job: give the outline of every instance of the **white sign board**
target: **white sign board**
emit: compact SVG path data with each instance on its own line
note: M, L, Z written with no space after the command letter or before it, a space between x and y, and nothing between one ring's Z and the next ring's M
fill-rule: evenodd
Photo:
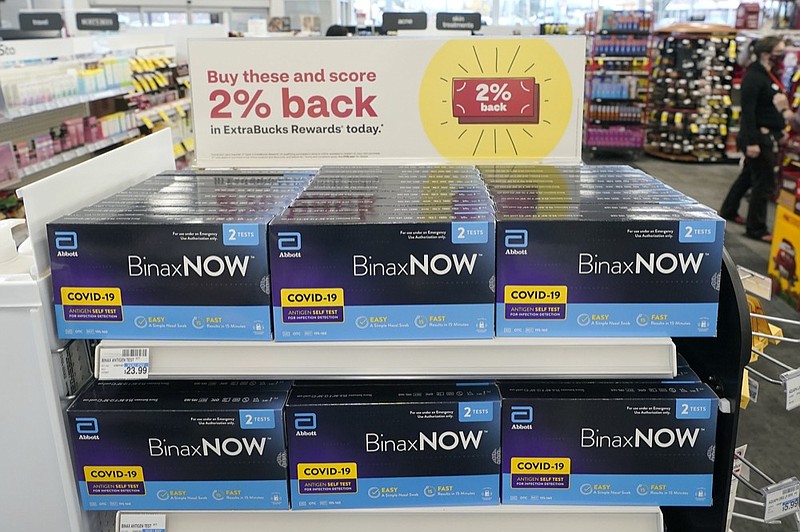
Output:
M534 38L376 39L325 39L193 41L189 44L197 165L201 167L258 167L282 165L357 164L536 162L551 164L572 164L580 162L585 42L583 37Z

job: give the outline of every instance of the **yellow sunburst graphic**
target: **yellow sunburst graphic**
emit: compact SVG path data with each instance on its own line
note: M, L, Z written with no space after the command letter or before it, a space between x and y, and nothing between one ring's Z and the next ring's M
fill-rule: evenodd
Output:
M547 40L536 38L523 39L460 39L445 42L428 65L420 87L419 100L420 117L429 140L442 156L453 160L506 161L538 160L548 156L560 142L570 122L573 104L573 87L566 67L560 55Z

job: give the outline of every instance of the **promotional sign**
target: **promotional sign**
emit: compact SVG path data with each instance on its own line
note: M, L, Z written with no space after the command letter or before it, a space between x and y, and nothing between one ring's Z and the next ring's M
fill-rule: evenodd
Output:
M442 12L436 14L436 28L439 30L464 30L479 31L481 28L481 13L452 13Z
M250 167L335 164L469 163L528 162L555 164L580 163L584 48L584 37L514 39L391 39L370 41L343 40L190 41L189 46L198 167Z
M119 31L120 27L118 14L111 12L106 13L88 12L81 12L76 14L76 25L78 30L101 31Z
M24 31L59 30L61 30L63 23L61 14L53 12L38 12L34 13L18 13L20 29Z
M386 31L407 30L423 30L427 28L427 13L423 12L408 13L406 12L384 12L382 20L382 26Z

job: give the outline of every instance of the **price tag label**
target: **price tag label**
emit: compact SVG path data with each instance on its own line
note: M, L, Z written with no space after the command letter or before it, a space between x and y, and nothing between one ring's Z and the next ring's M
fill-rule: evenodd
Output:
M179 116L182 118L186 116L186 112L182 106L177 104L175 108Z
M800 368L781 374L781 381L782 379L786 398L786 408L788 412L800 406Z
M763 489L766 500L764 520L769 521L773 521L792 514L797 513L800 508L800 481L795 477L793 477L767 487Z
M160 110L158 113L161 118L164 122L169 122L170 120L169 116L164 110Z
M155 127L152 121L148 116L144 115L141 117L142 121L147 128L151 130Z
M119 532L166 532L166 514L149 514L121 513L119 516Z
M99 380L140 380L147 379L149 375L150 364L149 357L149 348L106 348L100 350L100 357Z
M748 377L749 391L749 395L751 402L756 403L758 402L759 386L759 382L755 379L751 377Z

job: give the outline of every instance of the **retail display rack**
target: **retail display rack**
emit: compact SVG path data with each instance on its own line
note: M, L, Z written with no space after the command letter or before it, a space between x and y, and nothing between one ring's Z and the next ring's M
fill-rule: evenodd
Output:
M736 30L728 26L691 23L674 25L655 32L657 44L653 47L653 66L651 77L650 107L648 111L647 132L645 153L673 161L690 162L715 162L727 160L726 145L733 122L733 102L731 96L737 53Z
M380 379L385 378L623 378L634 377L656 379L675 375L677 353L681 353L701 379L711 387L719 398L714 450L713 503L712 507L512 506L385 510L174 512L82 512L70 456L64 409L82 380L75 370L86 365L73 362L53 331L55 322L46 224L176 166L170 132L158 131L23 188L34 267L34 278L0 283L0 319L16 332L6 347L26 364L27 374L18 376L12 370L0 372L5 381L0 390L4 403L26 407L9 409L7 424L25 426L33 419L45 420L17 438L8 438L1 464L8 477L17 479L11 489L0 493L9 510L3 518L13 523L20 512L40 512L41 501L29 495L34 491L53 503L41 520L63 520L44 529L95 532L126 531L161 528L169 532L233 529L246 531L274 527L302 530L323 526L328 530L409 529L429 530L454 525L467 532L496 528L557 529L566 532L593 530L604 532L722 532L727 518L743 370L750 353L750 321L742 285L731 259L725 252L720 275L717 336L700 338L597 338L498 339L473 341L337 343L259 343L102 341L93 353L78 353L76 357L92 357L97 376L103 376L105 354L133 347L139 356L147 356L148 378L268 377ZM240 161L224 159L230 167L246 166ZM574 137L575 160L580 154Z
M175 157L185 166L195 146L191 126L189 88L187 66L175 64L175 46L170 46L137 50L122 50L100 54L93 52L92 44L82 39L28 41L29 50L26 54L26 46L17 44L20 59L9 62L0 74L0 192L2 216L22 216L22 207L13 190L140 136L165 127L172 128Z
M639 153L643 147L645 110L647 103L647 88L650 70L648 54L653 23L652 14L645 11L611 11L603 9L587 18L588 47L587 54L584 147L593 151L608 150Z
M477 377L656 377L672 374L676 348L721 398L716 447L713 506L709 508L605 507L519 507L469 508L299 512L164 512L169 532L218 529L221 525L247 531L273 526L310 527L324 522L329 530L380 528L390 530L414 524L424 529L457 522L465 531L480 530L488 526L537 526L577 532L582 530L660 532L666 528L689 532L720 531L726 517L734 446L743 366L749 358L750 329L743 290L730 258L725 254L721 284L718 337L662 339L575 339L462 341L350 344L342 343L240 345L202 342L101 342L95 360L100 373L103 351L127 346L148 347L153 379L219 376L344 377L362 378ZM45 222L145 178L150 171L174 166L165 131L135 142L25 188L23 194L28 206L29 227L39 271L46 273L39 285L48 290ZM141 512L105 515L77 512L78 520L93 520L104 525L85 525L74 530L124 530L124 523L143 518ZM52 317L49 296L45 294L39 302L30 301L14 309L17 318L29 320L32 305L37 308L46 329ZM68 457L61 414L62 401L50 406L59 436L55 441L58 451ZM67 498L78 504L69 460L60 469ZM92 194L82 194L99 168L120 168L100 184L92 185ZM40 348L19 354L52 362L52 354ZM144 169L124 162L150 157L156 160ZM62 371L58 364L51 370L55 379ZM155 139L163 144L155 149Z

